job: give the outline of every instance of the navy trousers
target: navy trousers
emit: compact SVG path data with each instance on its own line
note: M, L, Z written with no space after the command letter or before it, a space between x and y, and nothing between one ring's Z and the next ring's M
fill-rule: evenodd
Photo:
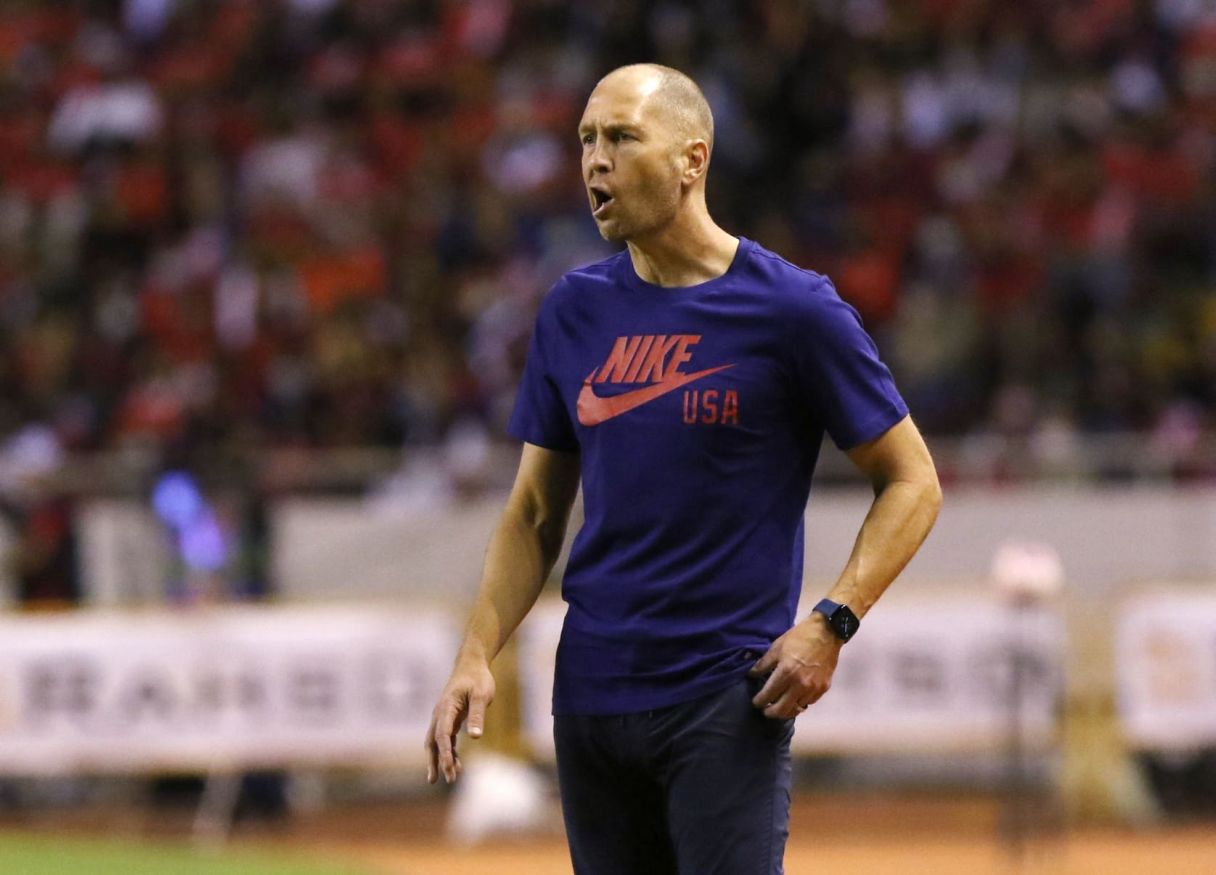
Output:
M554 729L562 806L575 875L780 875L788 830L791 776L790 747L794 721L766 719L750 702L760 683L744 679L722 692L654 711L612 716L556 715Z

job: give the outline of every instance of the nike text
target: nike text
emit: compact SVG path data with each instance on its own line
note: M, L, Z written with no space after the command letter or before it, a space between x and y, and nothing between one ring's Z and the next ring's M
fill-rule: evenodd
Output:
M691 360L689 349L700 341L702 335L646 335L617 338L607 359L596 373L595 382L633 383L656 382L682 374L679 366Z
M734 366L728 364L688 373L680 368L692 359L691 348L701 340L701 335L672 334L668 335L637 335L617 338L604 363L586 377L577 399L576 412L580 424L590 427L624 414L688 384ZM686 423L701 422L705 424L738 424L738 400L736 391L730 390L719 400L719 390L707 389L702 392L684 392L684 417ZM606 382L639 385L634 389L613 395L600 395L594 388Z

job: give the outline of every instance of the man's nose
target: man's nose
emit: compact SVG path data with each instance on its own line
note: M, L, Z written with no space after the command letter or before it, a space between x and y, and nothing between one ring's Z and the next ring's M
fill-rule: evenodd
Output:
M605 172L610 169L610 161L605 148L602 144L602 140L597 140L587 157L587 166L589 170L601 172Z

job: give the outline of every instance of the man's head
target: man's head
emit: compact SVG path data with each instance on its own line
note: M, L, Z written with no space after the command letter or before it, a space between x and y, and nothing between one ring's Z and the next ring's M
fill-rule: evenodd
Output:
M582 147L582 172L593 214L602 235L609 240L633 240L669 225L682 209L704 209L705 176L713 143L713 118L700 88L689 78L675 69L651 64L640 64L617 68L602 79L590 95L578 131Z

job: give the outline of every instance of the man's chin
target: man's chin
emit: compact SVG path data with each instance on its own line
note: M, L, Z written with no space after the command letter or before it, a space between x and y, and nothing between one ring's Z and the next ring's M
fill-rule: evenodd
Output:
M626 237L619 225L609 220L607 221L597 222L597 228L601 236L605 241L613 243L621 242Z

